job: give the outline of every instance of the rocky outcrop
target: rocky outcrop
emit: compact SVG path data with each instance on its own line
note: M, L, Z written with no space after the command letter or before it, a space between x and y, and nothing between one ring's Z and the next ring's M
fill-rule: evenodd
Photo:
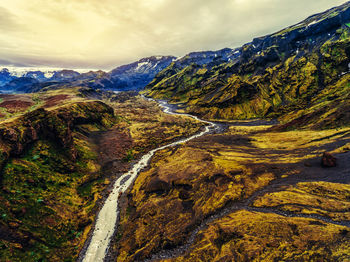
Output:
M17 156L23 153L28 146L39 139L49 139L65 149L70 150L71 156L75 159L76 153L72 145L73 140L72 133L73 129L78 125L85 124L98 124L103 126L107 126L111 123L113 123L114 113L113 108L101 102L80 102L51 111L48 111L42 108L36 110L28 113L11 122L3 124L0 128L0 137L1 151L3 156L0 165L11 155Z
M336 167L337 163L337 159L331 154L327 152L324 152L321 161L321 165L324 167Z

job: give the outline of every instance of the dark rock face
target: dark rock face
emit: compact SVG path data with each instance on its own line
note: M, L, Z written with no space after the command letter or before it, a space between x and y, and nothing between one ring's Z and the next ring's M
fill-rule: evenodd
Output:
M145 191L146 192L150 194L153 193L162 194L162 193L167 191L171 189L171 185L165 181L162 180L157 177L153 177L155 178L152 178L148 185L146 186Z
M337 159L331 154L327 152L325 152L322 157L321 164L323 167L328 168L332 167L336 167L337 163Z

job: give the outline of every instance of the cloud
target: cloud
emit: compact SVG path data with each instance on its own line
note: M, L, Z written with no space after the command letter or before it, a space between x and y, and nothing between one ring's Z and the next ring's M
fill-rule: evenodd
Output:
M16 16L7 9L3 7L0 6L0 32L4 33L10 31L15 31L19 29L20 29L20 25L16 22Z
M234 0L189 0L185 1L171 0L59 0L52 1L42 0L12 0L7 2L6 6L0 7L0 56L18 63L42 64L56 66L62 66L111 68L124 63L130 62L142 57L159 54L170 54L180 56L192 51L215 49L240 46L256 37L274 32L285 27L296 23L310 15L317 13L344 2L340 0Z

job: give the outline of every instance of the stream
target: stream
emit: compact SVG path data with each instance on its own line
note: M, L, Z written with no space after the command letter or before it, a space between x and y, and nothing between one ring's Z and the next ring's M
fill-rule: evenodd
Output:
M141 158L128 172L124 174L115 181L112 191L105 201L97 217L94 230L92 236L82 260L84 262L95 262L104 261L106 255L113 235L114 234L119 215L118 202L120 195L126 191L132 184L142 170L147 167L153 155L158 151L184 143L209 133L219 127L219 125L215 123L199 119L198 117L183 113L175 113L170 106L164 101L158 101L163 111L168 114L186 116L190 117L207 125L204 130L190 137L182 139L173 143L156 148L141 157Z

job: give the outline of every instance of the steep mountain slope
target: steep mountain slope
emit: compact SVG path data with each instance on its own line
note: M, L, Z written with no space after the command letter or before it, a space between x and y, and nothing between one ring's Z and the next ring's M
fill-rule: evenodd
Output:
M72 80L80 76L80 73L77 72L73 70L62 70L54 73L53 76L48 80L55 81L59 81Z
M167 68L155 76L153 80L149 85L156 85L168 78L170 78L175 75L182 71L183 69L188 67L192 65L203 66L210 68L210 69L223 63L226 63L238 57L241 51L238 49L233 50L229 48L225 48L225 49L214 51L193 52L186 55L173 61Z
M290 112L295 112L288 117L281 120L290 121L296 116L301 116L305 114L304 109L308 107L316 107L320 109L326 107L330 110L337 111L338 106L349 104L348 93L341 97L333 96L333 105L327 100L329 93L338 93L348 86L348 75L350 59L350 3L348 2L343 5L310 17L298 24L287 28L273 34L255 39L250 43L243 45L229 61L217 65L193 63L177 70L175 62L158 74L152 82L146 87L145 94L155 98L169 99L171 102L184 103L187 111L209 119L242 119L262 117L274 117ZM349 119L344 118L341 122L348 123Z
M47 73L45 74L44 72L40 71L29 71L24 74L24 77L28 77L36 79L39 81L45 81L49 78L47 78Z

